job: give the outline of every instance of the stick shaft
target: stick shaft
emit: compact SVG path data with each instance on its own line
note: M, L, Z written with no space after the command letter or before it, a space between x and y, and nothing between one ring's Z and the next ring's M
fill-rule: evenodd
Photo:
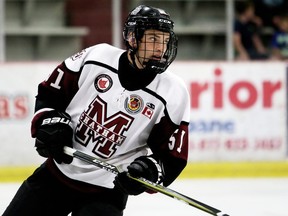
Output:
M133 177L132 176L128 174L129 177L134 180L142 184L146 187L154 191L159 192L170 197L178 200L203 211L212 215L217 216L221 211L215 208L196 200L189 197L178 192L153 182L141 177L137 178ZM92 164L100 168L110 172L116 175L120 172L119 171L117 167L111 164L105 162L85 153L66 146L64 148L64 153L73 157L77 158L90 164Z

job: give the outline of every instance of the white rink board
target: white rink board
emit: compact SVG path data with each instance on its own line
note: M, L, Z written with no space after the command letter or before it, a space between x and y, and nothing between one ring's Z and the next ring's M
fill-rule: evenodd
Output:
M184 63L171 65L170 69L180 76L186 82L191 98L190 145L190 161L215 161L276 160L282 160L287 158L287 109L286 105L287 91L286 74L287 64L278 62L256 62L238 63L204 62L194 63Z
M191 132L189 161L262 160L282 160L286 158L286 129L286 64L282 63L264 62L250 63L176 62L169 67L185 81L191 95ZM10 63L0 64L0 149L1 153L0 166L11 165L31 165L44 161L33 148L34 142L30 135L30 122L33 116L34 102L38 84L49 76L58 63L53 62L49 63ZM246 108L237 108L237 104L246 104ZM195 88L198 93L195 97ZM280 85L278 89L277 82Z
M52 71L57 65L54 63L8 63L6 64L0 64L0 141L0 152L2 152L0 159L0 165L7 165L11 166L16 165L20 166L23 165L31 165L43 161L43 158L39 157L37 153L34 149L34 141L30 135L30 124L34 111L34 103L37 92L38 84L47 78Z

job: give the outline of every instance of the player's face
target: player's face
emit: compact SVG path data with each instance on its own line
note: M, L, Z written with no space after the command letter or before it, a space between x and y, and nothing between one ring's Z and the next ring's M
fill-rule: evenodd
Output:
M279 24L279 28L284 32L288 32L288 18L282 18L284 19L280 20Z
M144 68L146 63L150 60L160 61L163 60L163 56L167 49L167 46L170 38L170 34L167 32L163 32L158 30L154 30L152 29L150 30L146 30L143 36L138 45L138 48L137 59L136 63L139 69L140 69Z

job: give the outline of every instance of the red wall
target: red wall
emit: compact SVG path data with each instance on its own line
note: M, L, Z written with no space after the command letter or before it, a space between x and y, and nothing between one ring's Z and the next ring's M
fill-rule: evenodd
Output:
M111 44L112 42L112 0L67 0L66 6L67 22L67 26L85 26L89 28L89 34L83 38L83 48L96 44L105 42ZM122 0L122 17L123 23L129 11L128 6L128 0Z

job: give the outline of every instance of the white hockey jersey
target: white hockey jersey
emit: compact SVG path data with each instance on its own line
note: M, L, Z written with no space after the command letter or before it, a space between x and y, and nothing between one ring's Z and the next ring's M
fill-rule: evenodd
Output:
M125 51L106 44L100 44L86 49L67 59L55 69L48 79L40 84L37 97L38 103L35 110L37 114L32 121L32 134L38 128L33 128L33 122L37 121L38 114L52 109L65 111L71 116L74 133L73 148L78 149L115 165L124 170L137 157L153 153L158 160L162 163L165 175L164 185L169 185L180 173L186 164L188 151L189 98L187 90L183 82L175 75L168 71L158 75L146 86L136 90L127 90L120 82L118 73L120 57L128 54ZM71 164L55 164L64 175L71 179L107 188L114 188L113 182L115 175L75 158Z

